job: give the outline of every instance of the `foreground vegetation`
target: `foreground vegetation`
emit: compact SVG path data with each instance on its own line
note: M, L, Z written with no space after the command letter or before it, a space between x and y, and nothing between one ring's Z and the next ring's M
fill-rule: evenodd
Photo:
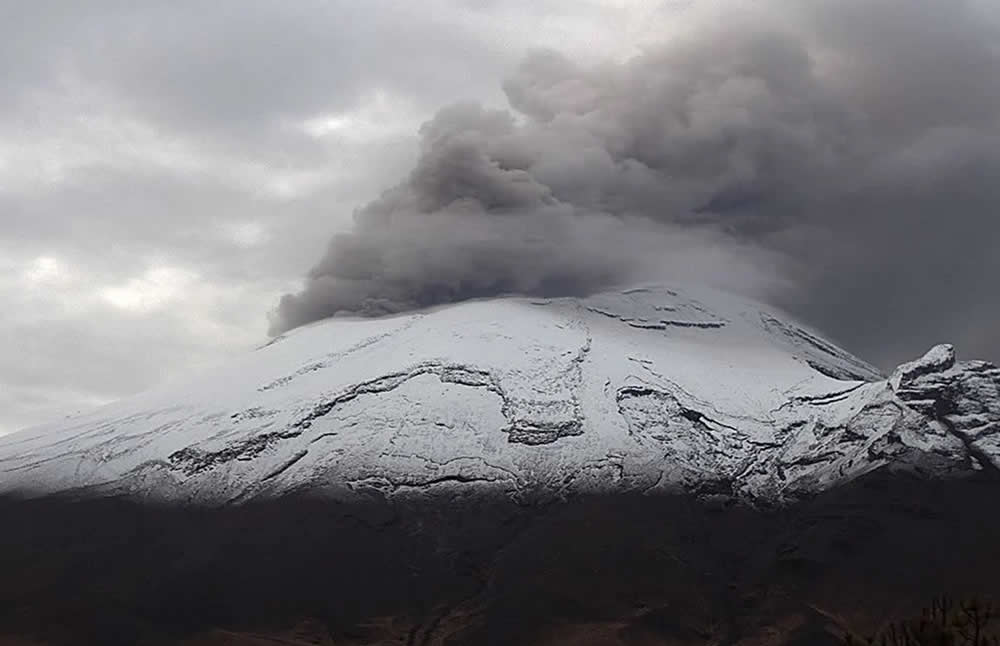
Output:
M850 646L1000 646L1000 609L989 601L975 600L956 603L947 598L941 597L923 610L919 618L892 624L878 634L864 639L848 634L844 643Z

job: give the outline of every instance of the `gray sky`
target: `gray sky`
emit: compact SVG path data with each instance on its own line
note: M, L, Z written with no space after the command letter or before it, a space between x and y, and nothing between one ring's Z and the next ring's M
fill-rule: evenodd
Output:
M996 13L971 2L926 0L776 0L762 3L637 0L519 0L140 2L0 2L0 300L0 433L147 389L265 341L269 322L276 331L339 310L389 310L498 291L575 292L636 276L695 277L772 298L863 356L886 366L922 352L931 342L954 341L963 355L1000 360L1000 300L997 296L1000 170L1000 83Z

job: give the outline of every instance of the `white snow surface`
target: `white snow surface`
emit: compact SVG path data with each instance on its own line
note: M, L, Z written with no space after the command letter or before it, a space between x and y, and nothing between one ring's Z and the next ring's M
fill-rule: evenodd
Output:
M813 493L881 467L913 470L935 477L959 476L1000 466L1000 370L984 362L956 363L951 346L937 346L923 359L901 366L890 378L772 308L720 292L672 286L646 286L581 298L545 299L510 297L467 302L383 318L334 318L297 329L209 374L48 425L0 437L0 494L128 495L151 499L222 504L303 491L339 499L490 492L525 500L582 493L682 491L777 502Z

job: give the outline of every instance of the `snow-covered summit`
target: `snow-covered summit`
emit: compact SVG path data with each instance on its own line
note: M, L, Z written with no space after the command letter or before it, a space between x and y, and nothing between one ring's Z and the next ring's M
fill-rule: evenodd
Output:
M183 385L159 389L79 417L0 438L0 493L121 493L163 499L223 503L304 490L341 499L479 490L525 499L584 492L685 490L775 501L815 492L881 467L913 469L935 476L959 475L1000 465L1000 370L983 362L956 362L950 346L938 346L920 360L902 366L887 380L874 368L764 305L709 290L650 286L580 298L539 299L512 297L468 302L379 319L332 319L300 328L220 369Z

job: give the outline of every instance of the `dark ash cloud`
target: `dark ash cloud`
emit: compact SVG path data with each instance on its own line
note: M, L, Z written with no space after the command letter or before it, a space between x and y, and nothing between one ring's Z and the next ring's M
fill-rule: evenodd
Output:
M670 277L693 266L709 275L707 280L770 290L770 297L873 360L889 364L942 340L956 341L967 353L1000 359L1000 303L995 282L1000 274L1000 222L1000 31L994 15L972 2L941 3L929 0L817 0L805 3L780 0L703 19L683 34L624 63L581 65L551 50L532 53L503 85L511 110L489 110L469 103L445 108L422 128L422 155L407 180L356 212L354 230L336 235L301 292L284 296L272 316L272 334L341 312L375 314L500 293L580 294L641 277ZM735 274L749 269L754 278L743 284Z

